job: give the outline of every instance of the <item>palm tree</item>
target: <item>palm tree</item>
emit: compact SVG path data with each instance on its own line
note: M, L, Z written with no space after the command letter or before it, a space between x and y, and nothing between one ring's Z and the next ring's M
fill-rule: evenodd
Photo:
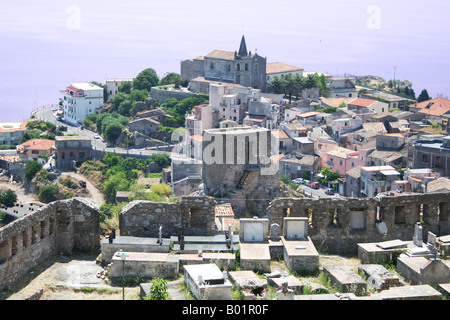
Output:
M267 88L267 90L270 92L278 94L283 93L283 83L281 79L277 77L275 77L268 83Z

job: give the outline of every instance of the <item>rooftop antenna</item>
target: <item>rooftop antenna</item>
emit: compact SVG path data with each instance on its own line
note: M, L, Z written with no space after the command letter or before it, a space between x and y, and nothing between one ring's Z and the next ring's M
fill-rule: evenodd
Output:
M394 85L394 89L396 84L395 80L395 76L396 68L399 67L395 65L393 66L394 70L394 80L393 78Z

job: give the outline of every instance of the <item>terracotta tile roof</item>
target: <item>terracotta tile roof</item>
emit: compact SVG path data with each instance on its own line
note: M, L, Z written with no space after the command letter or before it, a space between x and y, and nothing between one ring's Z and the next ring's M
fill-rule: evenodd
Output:
M339 107L339 105L343 103L347 104L351 101L355 99L353 98L327 98L321 97L320 99L324 105L334 107Z
M430 104L436 105L435 104L439 105L440 104L445 105L449 105L450 107L450 100L443 98L434 98L436 99L432 99L420 102L415 103L410 105L411 108L417 108L422 109L426 107Z
M303 118L307 118L315 116L319 114L320 114L320 112L310 111L312 112L301 113L303 114L299 114L296 116Z
M450 111L450 100L449 100L442 98L435 98L437 99L433 99L421 102L422 103L417 103L417 105L411 105L411 107L418 108L422 109L418 111L418 113L422 113L428 115L440 116Z
M207 58L211 58L229 60L234 60L234 52L225 51L217 50L212 51L212 52L205 56Z
M266 74L282 73L287 72L302 71L305 69L298 67L294 66L278 62L274 62L272 63L267 63L266 66Z
M376 102L376 100L366 99L358 98L356 98L347 103L349 104L347 105L351 105L363 107L367 107Z
M52 148L55 148L55 140L45 139L31 139L19 145L22 146L28 150L48 150Z
M279 130L272 130L271 133L275 138L280 139L289 139L288 135L283 131Z
M28 123L27 121L24 121L19 123L9 122L4 122L0 123L0 132L11 132L22 131L26 131L26 127Z
M234 212L232 208L230 203L226 203L224 204L216 205L215 208L215 215L221 217L234 217Z

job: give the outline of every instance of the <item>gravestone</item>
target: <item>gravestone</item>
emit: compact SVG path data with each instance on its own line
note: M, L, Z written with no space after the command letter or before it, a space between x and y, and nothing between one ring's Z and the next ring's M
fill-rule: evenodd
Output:
M270 239L273 241L279 241L280 239L280 227L277 223L273 223L270 227Z
M422 247L422 231L423 229L420 223L416 223L414 231L413 243L417 246L420 247Z
M284 218L283 221L283 230L284 238L290 240L306 240L308 235L307 236L308 226L308 218Z

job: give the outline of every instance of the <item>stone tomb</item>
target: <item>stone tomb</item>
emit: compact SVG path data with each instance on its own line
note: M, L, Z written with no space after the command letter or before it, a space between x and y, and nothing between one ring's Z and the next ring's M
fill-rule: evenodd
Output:
M448 283L450 275L449 268L445 263L438 258L412 257L400 257L397 261L397 272L405 278L405 281L407 281L414 285L423 284L428 284L434 286L443 283Z
M411 285L413 286L392 287L387 290L383 290L377 295L373 296L373 298L378 298L382 300L442 300L442 294L429 285Z
M289 270L304 270L309 272L313 272L317 270L319 266L319 255L313 243L307 234L308 228L308 222L307 218L284 218L283 223L283 235L281 238L283 245L283 254L285 263Z
M268 219L261 219L256 217L252 219L240 219L240 232L239 236L240 242L240 262L242 270L256 270L264 272L271 272L270 266L271 258L268 237L269 230L268 225Z
M393 286L397 286L404 285L400 281L398 276L390 272L384 267L378 264L363 264L358 267L358 270L364 273L365 277L366 275L368 285L378 290L385 290Z
M229 274L230 281L234 284L240 289L245 292L250 292L251 294L260 295L265 288L267 287L268 281L264 279L259 278L253 271L231 271L227 274Z
M178 277L179 271L179 257L176 255L165 253L155 253L133 252L120 252L116 252L112 258L112 263L110 271L110 278L115 279L122 278L123 271L123 266L125 278L142 277L151 279L156 278L173 279ZM119 254L123 253L127 255L124 265Z
M101 245L102 255L102 261L106 263L110 263L114 254L119 251L135 252L160 253L168 253L169 251L170 239L162 238L162 241L159 241L159 238L135 237L129 236L118 236L113 239L112 243L110 243L110 239L106 238L102 241Z
M232 285L226 276L226 272L222 272L215 264L196 264L192 265L186 265L183 267L184 271L184 280L189 289L198 300L232 300L231 292L232 290Z
M367 284L358 274L353 271L351 267L343 266L327 266L322 269L329 277L332 283L336 285L340 292L347 293L353 293L358 296L366 295L367 291Z
M399 251L403 251L410 247L416 247L412 242L407 242L400 240L391 240L389 241L380 242L374 243L358 243L358 258L362 264L374 264L385 261L391 261L394 255Z
M193 254L179 254L180 266L181 268L185 265L198 264L205 264L214 263L222 270L234 270L236 267L236 261L235 254L231 253L215 252L202 252L201 256L197 253Z

